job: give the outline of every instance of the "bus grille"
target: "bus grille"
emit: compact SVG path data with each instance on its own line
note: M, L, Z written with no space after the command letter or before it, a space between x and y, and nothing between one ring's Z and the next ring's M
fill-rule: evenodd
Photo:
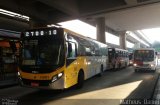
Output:
M151 66L148 64L143 64L144 68L145 67Z

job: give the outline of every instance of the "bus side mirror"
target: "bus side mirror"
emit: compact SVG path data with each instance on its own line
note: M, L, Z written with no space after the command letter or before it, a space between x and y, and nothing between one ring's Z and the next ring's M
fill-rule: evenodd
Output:
M16 45L14 41L9 41L10 46L14 54L17 50Z
M71 53L72 51L72 44L68 42L68 52Z
M68 52L67 57L72 57L72 44L68 42L68 50L67 48Z

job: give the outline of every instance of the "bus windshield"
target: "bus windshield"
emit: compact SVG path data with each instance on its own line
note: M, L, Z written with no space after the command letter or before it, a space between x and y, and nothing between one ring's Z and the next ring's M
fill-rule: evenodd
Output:
M153 61L154 59L154 51L152 50L135 50L134 54L134 58L135 60L146 61Z
M62 41L51 37L42 36L40 37L28 39L26 39L23 41L22 56L22 65L38 65L36 66L41 65L45 66L50 65L62 65L64 62L64 50Z

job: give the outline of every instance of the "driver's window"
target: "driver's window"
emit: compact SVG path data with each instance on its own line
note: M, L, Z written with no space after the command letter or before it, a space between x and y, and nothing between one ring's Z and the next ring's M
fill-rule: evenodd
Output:
M67 58L75 58L76 56L76 44L72 42L67 42Z

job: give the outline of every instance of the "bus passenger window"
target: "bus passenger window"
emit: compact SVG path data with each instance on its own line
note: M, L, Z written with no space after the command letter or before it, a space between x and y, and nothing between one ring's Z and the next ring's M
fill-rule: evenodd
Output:
M92 54L91 53L91 49L86 47L85 50L86 55L85 53L86 56L91 56Z

